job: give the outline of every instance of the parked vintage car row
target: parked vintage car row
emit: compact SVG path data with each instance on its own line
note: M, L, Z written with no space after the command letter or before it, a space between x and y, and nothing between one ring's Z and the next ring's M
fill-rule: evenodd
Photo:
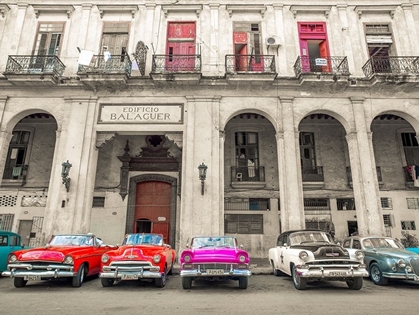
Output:
M74 287L80 287L87 276L99 275L103 287L109 287L118 281L153 281L156 287L165 287L167 276L172 274L176 257L175 250L163 242L163 236L159 234L145 233L126 234L121 244L116 246L103 244L101 239L92 234L66 234L54 235L45 247L31 248L24 248L21 244L20 236L15 233L0 231L0 270L2 276L12 277L15 287L23 287L30 281L48 280L58 278L70 278ZM294 287L299 290L306 289L308 282L324 280L345 282L350 289L359 290L363 287L363 278L369 276L375 284L386 285L389 278L419 281L419 254L406 250L398 240L389 237L373 236L364 237L358 236L350 237L343 241L343 246L334 242L329 234L318 230L295 230L284 232L278 236L276 246L270 249L268 255L275 276L287 275L292 277ZM238 281L240 289L246 289L251 275L249 254L238 243L236 238L231 236L202 236L193 238L179 256L180 273L183 289L191 289L194 279L219 280L229 279Z

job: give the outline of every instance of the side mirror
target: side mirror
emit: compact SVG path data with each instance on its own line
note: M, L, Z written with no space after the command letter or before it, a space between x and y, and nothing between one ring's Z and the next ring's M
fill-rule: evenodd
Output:
M186 248L190 248L189 244L186 244Z
M243 250L244 246L242 244L239 246L241 250L242 248Z

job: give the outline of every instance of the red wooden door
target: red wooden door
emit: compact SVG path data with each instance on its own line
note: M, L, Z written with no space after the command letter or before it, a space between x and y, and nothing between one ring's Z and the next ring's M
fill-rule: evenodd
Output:
M327 62L327 64L326 66L322 66L322 72L331 72L331 61L329 57L328 45L326 39L319 44L319 48L320 56L321 58L325 58Z
M171 193L171 184L163 182L150 182L142 182L137 184L135 214L135 220L137 225L137 220L142 219L147 219L152 222L151 229L151 233L163 234L165 244L170 242L170 233L169 235L170 227ZM134 233L137 229L137 226L134 227Z
M309 53L308 44L306 40L302 40L301 38L300 43L301 61L302 72L310 72L310 68Z
M166 69L169 71L193 71L195 68L195 52L196 48L195 43L196 31L194 22L168 22L167 40L166 57Z

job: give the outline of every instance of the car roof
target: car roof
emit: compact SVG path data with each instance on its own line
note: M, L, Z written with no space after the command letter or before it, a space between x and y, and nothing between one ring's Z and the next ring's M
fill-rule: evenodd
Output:
M280 235L287 234L289 234L297 232L324 232L324 231L317 229L301 229L299 230L292 230L286 231L281 233Z
M0 235L7 235L16 236L20 236L19 234L14 232L8 231L0 230Z

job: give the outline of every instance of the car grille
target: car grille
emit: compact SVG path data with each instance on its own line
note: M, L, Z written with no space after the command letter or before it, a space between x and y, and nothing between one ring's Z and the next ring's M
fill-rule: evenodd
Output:
M349 257L346 250L344 250L341 248L337 246L333 247L324 246L319 248L315 251L313 253L315 257L315 259L342 259L345 257Z
M419 276L419 259L411 259L410 262L412 268L414 273L418 276Z
M237 264L229 264L211 263L206 263L202 264L194 264L193 267L195 269L199 269L202 271L204 271L208 269L221 269L225 271L230 271L232 267L232 269L237 269Z
M129 269L134 268L142 268L145 270L149 270L152 266L150 262L144 261L115 261L110 264L109 268L111 268L111 270L115 270L117 268L121 270L122 270L125 268Z

